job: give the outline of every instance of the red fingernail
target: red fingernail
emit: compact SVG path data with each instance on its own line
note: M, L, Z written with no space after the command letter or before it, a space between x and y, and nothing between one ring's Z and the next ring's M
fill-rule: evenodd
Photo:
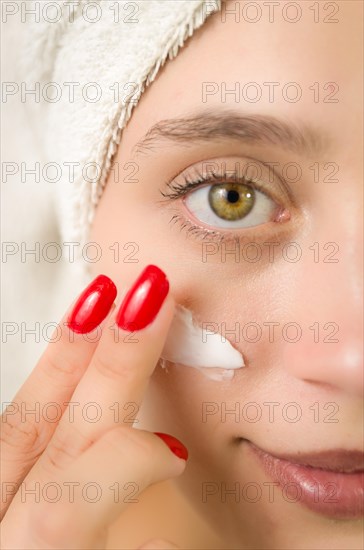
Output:
M168 446L173 453L178 457L184 459L182 460L187 460L188 456L188 451L186 447L176 438L168 434L158 432L154 432L157 436L161 438Z
M169 287L169 283L164 272L154 265L149 265L144 270L134 284L125 297L120 307L116 320L117 325L123 330L134 331L140 330L144 328L152 322L158 313L168 293Z
M83 334L94 330L103 320L109 312L117 294L117 290L115 284L106 275L100 275L94 279L90 285L84 290L78 299L68 320L67 324L72 331Z

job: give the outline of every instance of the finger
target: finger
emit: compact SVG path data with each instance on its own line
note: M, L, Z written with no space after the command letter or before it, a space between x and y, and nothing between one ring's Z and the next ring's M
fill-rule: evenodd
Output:
M66 466L105 432L126 421L132 424L151 375L160 356L174 314L174 301L168 293L169 285L165 274L156 266L148 266L142 273L124 299L119 311L113 318L126 329L120 328L115 324L112 329L105 329L87 370L72 396L72 401L78 404L71 420L69 415L64 415L49 445L40 460L40 465L48 466L47 462L56 463L61 468ZM128 330L132 327L138 329L131 336Z
M100 275L86 288L74 304L70 312L65 315L57 326L48 345L34 369L1 417L1 437L2 447L1 460L2 480L7 483L8 499L1 503L1 515L5 512L18 483L22 480L46 447L73 392L89 363L100 339L101 330L95 330L113 308L113 303L116 296L116 287L108 277Z
M43 548L52 549L105 548L104 536L107 528L130 503L137 502L143 490L150 485L179 475L184 471L187 457L187 450L181 442L166 434L155 434L122 425L107 432L64 471L55 471L40 481L40 495L45 494L42 488L52 483L58 487L58 498L52 503L43 498L31 507L22 503L19 495L14 500L4 520L2 527L5 548ZM37 475L33 468L26 480L27 484L34 486ZM28 538L24 541L24 530L13 529L20 524L29 526ZM68 489L73 483L74 490L72 495ZM7 534L16 532L9 541ZM176 457L175 452L186 458Z

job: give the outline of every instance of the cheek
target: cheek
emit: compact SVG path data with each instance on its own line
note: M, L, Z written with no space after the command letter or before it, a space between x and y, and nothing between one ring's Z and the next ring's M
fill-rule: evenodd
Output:
M172 367L168 373L160 367L156 368L146 400L151 405L145 418L153 424L153 418L172 423L164 429L172 429L179 424L191 427L191 435L210 430L201 419L203 404L209 402L220 402L223 398L230 402L265 399L264 391L272 389L268 382L271 370L281 364L281 354L279 341L270 342L268 322L280 322L285 314L285 297L284 286L287 282L287 277L281 277L285 266L272 265L264 255L259 262L250 262L227 254L224 262L218 253L204 262L202 258L202 245L180 233L178 229L168 223L173 214L160 211L140 193L125 186L123 190L115 184L107 186L95 216L90 239L101 245L102 255L100 262L91 265L96 275L102 271L114 280L119 290L118 303L144 266L150 263L156 264L168 274L172 292L176 302L192 310L198 323L213 323L214 332L221 332L243 355L248 367L235 374L234 379L223 383L209 380L192 368ZM221 426L221 434L234 432L234 426L228 422ZM232 245L226 245L226 251L231 250ZM169 410L168 421L164 413Z
M282 277L283 268L269 262L268 252L263 245L257 244L258 249L263 251L259 261L247 261L248 256L241 253L244 245L231 244L219 245L210 256L206 257L204 243L182 233L179 228L169 223L173 213L157 206L150 197L146 197L136 188L130 185L141 185L147 182L139 182L134 184L108 184L98 207L89 240L97 242L103 252L99 262L90 265L95 275L104 272L114 280L119 290L119 300L143 268L150 263L156 264L167 273L175 301L193 311L200 325L207 323L213 325L213 330L226 336L247 358L249 366L263 368L272 362L277 353L270 339L269 321L279 322L284 314L285 304L283 282L288 276Z
M95 273L104 270L115 282L121 291L131 284L146 264L153 263L166 270L168 265L164 259L164 243L166 242L154 215L148 207L142 194L131 187L142 183L128 183L122 182L117 184L109 182L107 185L96 212L89 239L98 243L102 251L101 261L91 267Z

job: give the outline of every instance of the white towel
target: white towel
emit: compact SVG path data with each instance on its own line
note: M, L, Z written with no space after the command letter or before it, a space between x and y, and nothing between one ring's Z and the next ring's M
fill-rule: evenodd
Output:
M60 262L50 263L43 255L44 245L51 241L56 243L73 242L82 244L87 241L89 228L123 130L146 86L152 83L163 64L177 55L186 40L213 13L221 9L221 0L53 0L45 1L8 2L10 13L4 27L7 44L5 80L17 82L20 92L9 96L4 104L10 136L3 152L3 162L25 162L26 168L34 168L35 162L40 162L41 179L37 184L31 175L22 183L20 172L3 184L3 196L8 200L3 218L3 239L19 251L7 256L3 264L3 286L2 320L3 338L1 384L2 400L9 400L34 366L52 333L52 324L57 323L71 301L90 279L85 261L68 262L68 254L64 254ZM84 178L85 166L90 180L92 166L101 168L91 183ZM24 104L22 91L36 89L36 95L26 95ZM92 93L101 91L100 101L92 102ZM26 249L39 251L34 255L21 256ZM50 166L46 173L48 180L41 177L44 166ZM51 169L52 162L58 164L58 173ZM115 101L114 94L118 89L121 101ZM72 86L74 90L74 102L70 101ZM54 103L52 93L61 96ZM75 163L73 173L69 163ZM70 183L70 173L75 179Z
M168 59L173 59L185 42L209 15L220 9L222 0L152 0L111 2L107 0L79 0L73 10L65 8L65 0L57 0L62 8L62 18L54 24L43 20L33 25L27 48L27 58L30 62L28 77L29 82L39 81L43 96L60 97L58 102L42 101L39 107L38 119L41 123L40 129L42 142L46 145L45 156L49 162L57 162L60 166L63 177L57 185L59 192L61 235L67 241L85 242L95 209L102 193L112 160L121 138L121 133L144 90L155 78L159 70ZM69 183L71 168L66 163L76 163L72 172L73 183ZM60 17L58 13L49 11L48 19ZM72 86L74 93L74 102L70 101ZM48 86L51 81L57 85Z

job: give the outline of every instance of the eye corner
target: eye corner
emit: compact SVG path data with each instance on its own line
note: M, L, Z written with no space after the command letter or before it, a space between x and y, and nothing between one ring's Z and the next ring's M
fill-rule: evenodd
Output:
M277 213L276 217L273 221L276 223L286 223L290 221L292 217L291 211L286 208L282 207L283 208L279 208L279 210Z

